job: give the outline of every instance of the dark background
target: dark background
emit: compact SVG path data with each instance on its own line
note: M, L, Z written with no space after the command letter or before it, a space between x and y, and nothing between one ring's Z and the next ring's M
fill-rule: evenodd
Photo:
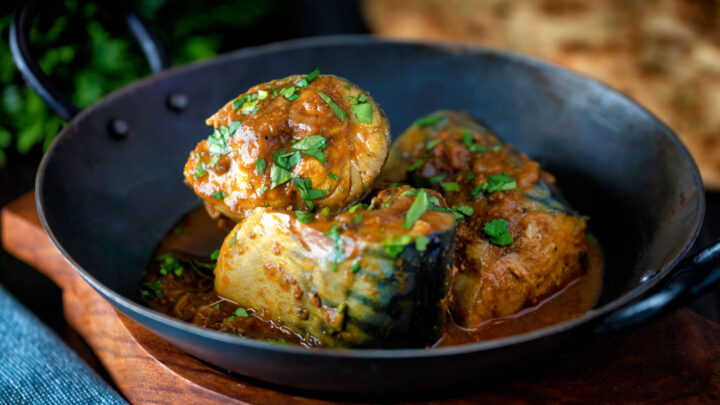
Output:
M145 0L133 2L157 31L168 52L173 66L204 59L240 48L300 37L349 33L367 33L356 0L326 1L321 0L285 1L280 0L204 2L202 13L197 10L197 1L182 1ZM138 48L132 41L122 22L116 19L98 2L56 1L38 17L31 36L35 51L45 72L81 107L89 105L108 92L150 73ZM23 83L11 61L7 40L9 23L19 3L12 1L2 1L0 7L0 86L0 205L4 205L33 188L35 172L43 151L63 125L62 121L51 111ZM60 291L50 280L0 249L0 283L55 331L90 363L95 363L93 356L75 333L68 327L63 318ZM704 225L694 250L709 244L719 236L720 214L720 193L707 193L708 208ZM689 305L694 311L720 322L720 295L715 291Z

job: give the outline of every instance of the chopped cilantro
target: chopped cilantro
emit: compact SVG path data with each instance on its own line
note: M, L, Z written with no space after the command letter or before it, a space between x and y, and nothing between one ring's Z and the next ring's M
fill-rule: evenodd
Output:
M332 261L333 259L332 270L333 272L337 272L337 263L341 260L343 260L343 255L341 250L342 242L343 244L337 225L333 225L329 232L325 233L333 242L333 254Z
M141 284L143 288L142 287L141 293L143 296L150 297L162 297L162 291L160 288L162 281L161 277L153 282L145 282Z
M312 210L314 209L314 204L312 200L321 198L325 196L325 191L317 189L312 189L311 179L305 179L297 177L294 179L294 183L301 195L301 197L306 203L309 209Z
M320 72L319 67L312 71L312 72L301 79L295 84L299 87L307 87L312 80L314 80L320 73Z
M392 199L387 201L386 201L382 204L386 207L390 207L393 203Z
M263 184L260 189L260 195L263 195L268 189L266 184Z
M357 104L351 105L351 109L353 112L357 120L362 123L368 124L372 124L372 105L369 103L361 103Z
M447 175L448 174L439 174L441 175L434 176L428 179L430 184L434 185L443 180Z
M320 162L324 163L326 162L327 154L321 151L327 147L327 142L326 138L321 135L311 135L298 142L291 146L291 148L302 152L319 160Z
M271 189L275 188L279 185L284 184L292 178L292 174L288 170L284 168L279 166L278 164L274 164L271 169L270 175L271 181Z
M245 308L239 307L238 309L237 307L233 313L234 316L248 318L249 316L249 314Z
M490 175L487 181L480 185L475 186L472 191L471 194L473 197L478 195L483 191L490 193L498 191L503 191L512 190L517 188L517 184L515 179L511 177L506 173L499 173L501 174Z
M314 218L313 214L310 213L305 211L295 211L295 215L298 220L303 223L309 223L313 222Z
M421 189L416 196L413 202L407 212L406 217L404 221L404 227L408 230L412 229L413 226L416 221L421 218L424 213L431 208L430 200L426 191Z
M498 145L494 146L492 150L494 151L492 152L497 152L501 150L502 150L502 146L501 145Z
M466 177L467 180L473 180L477 177L473 172L469 172Z
M274 153L272 158L275 163L284 169L289 170L302 159L300 152L296 151L294 152L286 152L288 153L276 152Z
M416 170L421 167L424 163L424 161L422 160L418 160L408 167L407 171L412 171Z
M237 240L237 233L235 232L233 232L233 234L228 244L228 248L231 248Z
M317 93L319 94L323 101L325 101L336 116L338 120L342 122L347 115L344 110L340 107L328 96L322 92L318 91Z
M441 120L443 119L443 117L439 115L430 115L419 118L413 122L413 125L422 126L429 126L433 125L437 123Z
M329 217L330 213L330 208L328 207L323 207L325 208L321 209L319 213L320 215L325 217Z
M279 92L280 95L285 97L288 101L292 101L298 98L299 96L294 93L298 90L296 86L292 86L290 87L281 89Z
M444 182L440 184L444 191L449 192L458 192L460 191L460 187L458 183L456 182Z
M487 152L487 149L484 147L476 144L472 144L469 148L470 152L477 153L483 153Z
M207 175L207 171L206 171L204 162L200 161L196 166L194 173L194 177L197 178L201 178Z
M358 209L363 208L364 210L365 206L365 205L361 203L356 203L348 208L348 212L353 213L357 211Z
M231 136L229 131L227 127L222 126L218 128L214 129L213 133L207 138L208 149L211 154L225 154L229 152L230 148L228 144L230 140Z
M234 135L234 134L237 130L242 124L242 122L240 121L232 121L228 129L230 134L230 135Z
M329 173L329 178L336 181L340 180L340 177L332 172Z
M442 139L436 139L428 142L426 148L428 151L431 150L437 145L443 141Z
M266 167L266 161L263 159L265 158L258 158L255 165L257 172L261 175L263 175Z
M387 255L392 258L396 258L404 249L407 245L413 241L413 237L409 235L402 235L396 238L386 238L381 241L381 244Z
M358 263L355 263L351 269L351 273L355 274L356 273L359 271L360 271L361 267Z
M490 241L494 244L501 246L506 246L513 243L513 238L508 230L508 226L509 222L504 219L494 219L484 224L484 233L490 237Z
M464 129L462 131L462 140L463 144L469 147L470 146L474 143L474 139L470 133L470 132Z
M364 213L360 212L353 218L353 222L356 224L360 224L362 220L363 216L363 214Z
M348 84L343 87L347 90L350 90L351 86L352 85Z
M211 253L210 258L212 260L217 260L218 257L220 252L220 249L216 249Z
M227 194L224 192L216 192L211 194L212 197L222 201Z
M221 304L217 303L212 307L216 310L219 310L220 309L220 305Z
M415 238L415 248L419 251L425 251L430 241L430 240L427 236L423 235L420 235Z
M464 219L464 216L470 216L474 214L474 210L472 207L465 205L458 206L452 207L448 210L453 213L454 216L457 223L461 223Z

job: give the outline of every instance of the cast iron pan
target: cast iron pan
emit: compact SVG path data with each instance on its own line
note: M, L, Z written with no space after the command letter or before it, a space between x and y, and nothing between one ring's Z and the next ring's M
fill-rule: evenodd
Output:
M519 369L598 334L629 328L660 316L707 290L720 278L718 243L696 256L680 261L698 234L704 211L703 185L694 162L672 131L641 107L615 91L595 81L550 64L511 53L462 45L383 41L361 36L312 38L241 50L207 62L161 71L113 93L81 112L52 86L28 52L27 34L33 7L24 8L11 28L11 45L15 61L29 84L68 122L42 159L36 182L37 207L43 226L54 244L78 273L116 308L157 335L197 357L225 369L268 382L310 390L367 393L427 390L471 380L477 382ZM203 121L225 102L255 84L296 73L309 72L315 68L350 79L371 93L386 111L396 136L417 117L439 109L464 110L488 123L501 137L544 164L556 176L567 199L580 212L591 216L590 226L604 249L607 264L603 293L595 309L576 319L521 335L474 344L436 349L372 350L307 349L252 340L203 329L153 311L142 304L138 286L155 245L178 218L200 202L183 182L182 168L190 150L210 132ZM160 47L143 21L124 9L134 35L140 39L155 71L167 66Z

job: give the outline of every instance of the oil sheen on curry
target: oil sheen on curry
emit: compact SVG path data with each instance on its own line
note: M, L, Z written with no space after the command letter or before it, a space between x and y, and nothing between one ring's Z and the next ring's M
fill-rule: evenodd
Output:
M345 79L315 71L305 75L297 75L256 85L226 104L206 122L213 132L192 150L184 169L185 182L205 204L182 218L159 244L140 291L152 308L179 319L236 336L310 347L357 348L402 348L458 345L527 332L580 316L594 306L601 290L603 265L600 249L587 230L587 218L571 209L556 189L554 176L465 114L443 110L418 119L391 146L388 118L369 94Z

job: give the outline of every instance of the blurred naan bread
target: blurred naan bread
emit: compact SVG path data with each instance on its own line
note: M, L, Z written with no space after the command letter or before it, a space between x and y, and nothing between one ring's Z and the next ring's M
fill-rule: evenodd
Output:
M630 96L656 114L677 132L695 157L708 188L720 190L720 0L492 0L363 0L363 10L371 30L381 36L467 41L500 48L506 48L544 58L597 78Z

